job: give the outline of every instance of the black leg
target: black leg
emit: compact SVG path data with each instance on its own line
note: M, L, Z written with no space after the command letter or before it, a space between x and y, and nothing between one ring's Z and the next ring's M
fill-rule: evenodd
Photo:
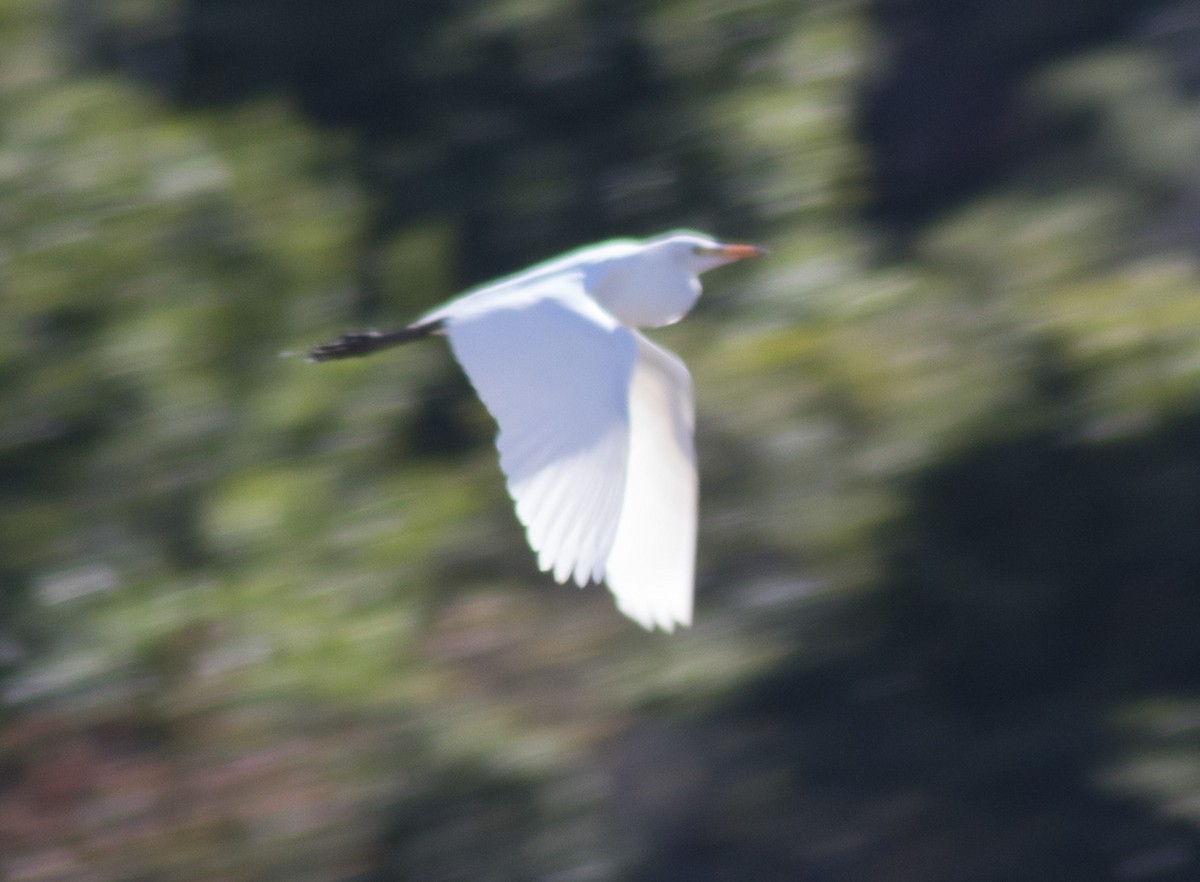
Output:
M312 347L308 357L309 361L317 362L368 355L380 349L392 347L441 333L444 324L440 321L421 325L414 325L388 332L371 331L348 333L334 341Z

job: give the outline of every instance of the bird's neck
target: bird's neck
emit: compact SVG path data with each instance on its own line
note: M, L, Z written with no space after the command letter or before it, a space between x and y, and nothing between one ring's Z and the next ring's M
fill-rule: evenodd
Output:
M701 288L697 277L669 269L664 269L662 263L633 260L614 264L597 272L594 279L589 279L588 291L595 300L623 324L632 327L659 327L677 322L692 308L699 296Z

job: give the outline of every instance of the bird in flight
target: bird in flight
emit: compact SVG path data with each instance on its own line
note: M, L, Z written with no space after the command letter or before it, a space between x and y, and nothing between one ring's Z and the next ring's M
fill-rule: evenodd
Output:
M701 293L699 274L721 265L767 253L758 246L722 243L704 234L682 231L643 240L614 240L582 248L468 292L396 331L353 333L310 349L312 362L357 356L435 335L442 335L498 427L496 442L508 490L541 570L550 571L557 582L606 582L621 612L649 630L692 624L698 491L691 378L682 361L635 330L674 324L690 310Z

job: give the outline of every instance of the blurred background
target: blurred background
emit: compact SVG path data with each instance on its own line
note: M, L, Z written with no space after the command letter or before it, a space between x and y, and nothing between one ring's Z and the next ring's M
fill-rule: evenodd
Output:
M1200 866L1200 4L1149 0L745 0L0 0L0 877L9 880L888 880L1197 880ZM714 273L696 313L654 337L686 358L696 379L702 498L696 627L672 636L645 633L618 614L604 589L559 587L537 572L502 486L488 418L442 345L423 345L360 361L316 366L280 356L355 328L400 324L468 286L591 241L687 226L771 247L772 257Z

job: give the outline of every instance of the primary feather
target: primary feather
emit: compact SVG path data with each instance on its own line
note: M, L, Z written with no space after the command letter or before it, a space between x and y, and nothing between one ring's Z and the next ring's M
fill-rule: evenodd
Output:
M628 390L638 350L633 333L605 314L583 291L579 275L570 274L534 282L530 287L496 293L485 308L473 308L447 316L445 331L455 356L498 425L497 445L510 494L543 570L552 570L558 582L573 577L578 584L602 579L619 521L630 440Z

